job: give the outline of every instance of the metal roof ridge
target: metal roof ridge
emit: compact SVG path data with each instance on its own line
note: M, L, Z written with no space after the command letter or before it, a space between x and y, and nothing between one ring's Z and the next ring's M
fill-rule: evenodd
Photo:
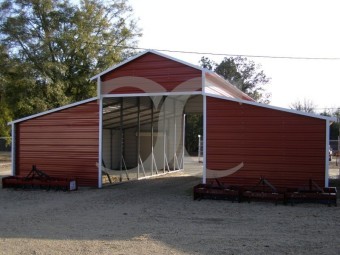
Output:
M46 111L31 115L9 122L8 121L8 125L12 125L13 124L31 119L45 115L55 112L70 108L75 106L87 103L98 99L97 97L93 97L93 98L86 99L84 100L69 104L56 108L51 109Z

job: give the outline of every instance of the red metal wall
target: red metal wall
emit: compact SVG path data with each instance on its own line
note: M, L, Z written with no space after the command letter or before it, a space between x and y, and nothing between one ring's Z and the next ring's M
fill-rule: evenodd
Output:
M99 112L99 104L95 101L87 103L45 115L22 122L16 124L16 175L24 176L28 174L31 169L33 164L39 169L54 177L60 177L77 178L79 186L98 186L98 168L95 164L98 162Z
M310 177L323 188L325 184L325 146L326 124L324 120L308 117L286 112L209 97L207 97L207 168L218 170L233 168L243 162L245 166L232 175L223 178L223 182L231 184L248 185L255 185L261 176L267 179L274 185L278 187L299 187L307 185Z
M182 83L194 78L201 78L201 71L197 69L191 67L169 59L152 53L147 53L138 58L102 76L102 81L107 81L116 78L128 76L141 77L149 79L159 84L165 88L169 92L173 91L176 87ZM111 93L140 93L140 89L136 89L136 91L132 90L131 87L126 87L126 92L123 87L118 91L113 90ZM183 88L179 91L192 91L192 88L189 84L187 90ZM193 90L197 91L197 88Z

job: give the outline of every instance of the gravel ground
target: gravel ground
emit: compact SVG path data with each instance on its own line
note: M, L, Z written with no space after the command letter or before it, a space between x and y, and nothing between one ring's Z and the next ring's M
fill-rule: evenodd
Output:
M173 254L314 254L340 254L340 207L330 207L320 204L298 204L294 206L275 205L271 203L254 202L250 203L232 203L228 201L205 200L192 201L192 187L200 182L200 178L181 172L153 179L131 182L98 189L82 188L74 192L36 191L26 191L6 189L0 189L0 254Z

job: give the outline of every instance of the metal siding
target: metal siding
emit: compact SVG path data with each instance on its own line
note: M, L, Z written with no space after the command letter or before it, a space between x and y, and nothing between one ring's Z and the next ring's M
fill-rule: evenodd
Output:
M223 181L231 184L248 185L253 185L257 183L260 177L264 177L277 187L297 187L306 186L310 178L323 187L325 182L325 136L326 132L324 120L301 116L277 110L269 109L215 98L207 97L207 169L221 170L232 168L243 162L245 166L232 175L223 178Z
M198 78L201 80L201 71L191 67L167 58L152 53L148 53L106 74L102 75L102 81L107 81L116 78L130 76L137 77L141 77L149 79L159 84L165 88L167 92L171 92L179 85L191 79ZM140 93L141 91L136 88L127 87L112 91L111 93ZM194 86L188 85L187 90L184 91L191 91ZM183 91L182 87L181 91ZM198 89L194 89L195 91Z
M17 128L17 135L16 140L17 144L16 167L17 175L24 176L28 174L31 169L33 164L51 176L56 177L77 178L79 186L97 186L98 182L98 169L96 165L98 161L98 128L99 122L98 117L99 107L98 103L94 101L32 119L22 122L16 124Z

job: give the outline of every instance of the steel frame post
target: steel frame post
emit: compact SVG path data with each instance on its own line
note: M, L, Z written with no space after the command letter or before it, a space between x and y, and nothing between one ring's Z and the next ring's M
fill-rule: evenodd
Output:
M166 122L165 118L166 114L165 103L166 98L163 102L163 173L165 173L166 161L165 163L166 157L166 133L165 126L166 128L165 124Z
M15 176L16 162L16 128L14 123L12 123L11 126L11 140L12 138L11 145L11 175L14 176Z
M120 182L122 182L122 178L123 164L123 133L123 97L121 97L120 114L120 155L121 153L120 162Z
M138 107L137 105L138 110L136 111L138 111L137 116L137 165L138 163L137 170L137 179L139 179L140 167L139 156L140 158L140 96L139 98L138 96L137 101Z
M174 148L173 164L174 164L173 167L174 172L176 169L176 159L177 155L176 151L177 139L177 133L176 131L177 127L176 110L176 100L173 101L174 109L174 146L173 150Z

